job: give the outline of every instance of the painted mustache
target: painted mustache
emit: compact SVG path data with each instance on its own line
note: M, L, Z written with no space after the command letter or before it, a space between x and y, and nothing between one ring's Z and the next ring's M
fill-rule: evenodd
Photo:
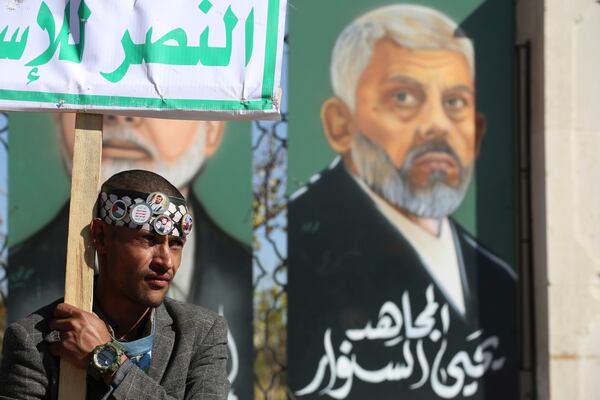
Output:
M441 162L454 163L457 167L462 181L464 177L464 168L455 150L444 140L436 139L419 145L412 148L407 155L402 167L398 168L399 172L408 171L412 168L419 158L426 157L436 157Z
M158 155L158 151L153 145L143 138L129 129L121 127L116 127L105 131L103 138L103 147L107 149L116 150L120 151L125 154L132 153L137 153L152 160L157 159ZM111 158L121 158L117 156Z

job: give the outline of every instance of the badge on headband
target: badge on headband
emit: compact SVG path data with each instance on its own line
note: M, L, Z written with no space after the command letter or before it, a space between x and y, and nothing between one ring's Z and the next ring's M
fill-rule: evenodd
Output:
M127 212L127 206L123 200L117 200L117 201L113 203L109 212L110 217L114 220L116 221L120 221L121 220L126 216Z
M146 202L150 207L154 215L158 215L164 213L168 209L170 202L168 196L160 192L154 192L147 197Z
M161 235L186 236L192 231L192 217L188 209L185 199L176 197L171 197L161 192L145 193L126 190L115 190L109 193L105 192L100 193L98 201L98 217L102 218L108 224L127 227L133 229L141 229L155 232Z
M189 214L185 214L181 222L181 226L183 234L187 236L191 232L193 221L192 216Z
M158 215L154 220L153 225L155 232L161 235L167 235L172 232L174 228L174 224L172 220L169 216L165 215Z
M151 218L153 213L150 207L145 203L140 203L133 206L130 211L130 217L133 222L138 225L142 225L148 222Z

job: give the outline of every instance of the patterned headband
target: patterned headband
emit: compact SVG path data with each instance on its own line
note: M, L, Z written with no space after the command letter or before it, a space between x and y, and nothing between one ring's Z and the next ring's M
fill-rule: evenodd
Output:
M109 193L104 192L100 193L97 207L99 216L108 224L136 229L142 229L162 235L187 236L191 231L193 221L185 200L177 197L170 197L161 192L145 193L122 190L114 190Z

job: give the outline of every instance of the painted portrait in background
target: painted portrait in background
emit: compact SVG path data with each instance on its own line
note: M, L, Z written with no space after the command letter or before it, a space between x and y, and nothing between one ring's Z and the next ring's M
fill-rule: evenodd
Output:
M225 316L230 326L229 343L230 357L229 374L234 387L230 399L251 398L253 392L252 307L252 254L250 245L251 154L249 124L206 121L172 120L104 115L102 180L122 170L139 168L156 172L177 186L188 199L192 209L194 229L188 239L180 268L168 294L176 299L205 306ZM63 113L54 115L24 114L10 114L10 236L13 242L9 250L9 285L8 314L11 321L19 319L43 305L61 297L64 292L66 245L69 205L68 190L73 152L75 115ZM45 218L47 222L29 227L29 233L18 229ZM40 215L40 207L46 211L46 215ZM158 194L154 199L161 206Z
M517 275L513 267L476 238L477 215L462 220L472 224L464 227L456 213L471 190L478 156L485 157L486 126L490 123L476 98L486 79L479 77L476 94L476 53L466 20L479 18L474 12L459 26L452 18L430 5L390 4L363 12L338 33L331 55L330 74L332 96L321 101L320 118L325 139L338 156L290 197L288 244L288 376L290 388L298 398L315 399L460 399L518 399L517 306ZM290 150L301 135L290 124ZM290 111L294 112L294 86L290 84ZM470 194L471 211L478 204L478 196ZM510 86L511 73L504 77L496 76ZM504 132L504 139L510 147L510 132ZM493 172L511 167L491 166ZM290 174L294 177L294 166L290 160ZM496 179L488 172L487 179Z

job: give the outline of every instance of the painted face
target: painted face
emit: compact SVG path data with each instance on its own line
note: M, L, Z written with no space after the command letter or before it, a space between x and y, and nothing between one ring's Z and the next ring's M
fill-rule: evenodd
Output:
M188 120L177 120L104 115L102 174L104 179L124 170L131 169L144 169L151 170L163 176L175 185L181 187L192 179L201 167L207 155L206 142L206 131L209 124L218 124L220 130L223 123ZM64 160L70 173L73 152L75 114L58 114L58 123L61 136Z
M105 239L106 243L105 251L106 261L102 268L100 279L105 280L105 287L110 287L113 300L148 307L154 307L160 304L167 292L180 264L185 239L173 236L163 236L143 230L135 230L124 227L112 227Z
M369 185L393 203L415 214L428 217L440 217L450 214L462 200L469 181L479 139L476 127L475 96L472 74L469 65L462 54L448 50L414 50L401 47L389 39L383 39L376 44L370 61L359 81L356 94L355 122L357 131L352 148L352 159L359 173ZM414 204L405 204L411 201L411 197L416 197Z

